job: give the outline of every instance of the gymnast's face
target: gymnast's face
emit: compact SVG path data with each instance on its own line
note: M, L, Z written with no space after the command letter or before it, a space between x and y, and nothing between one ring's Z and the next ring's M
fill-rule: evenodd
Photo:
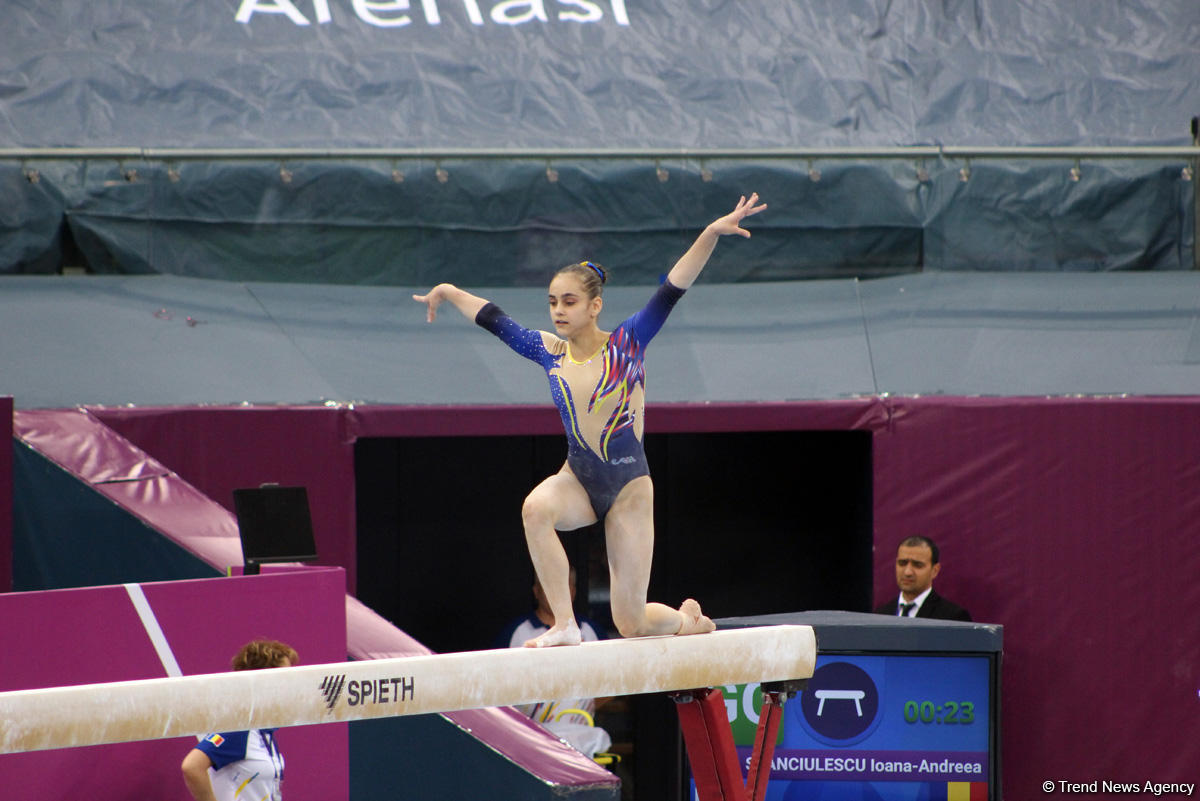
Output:
M602 301L600 297L589 298L580 280L572 274L558 274L550 283L548 295L550 316L555 330L559 335L569 339L595 326L595 321L602 307Z
M940 564L932 564L932 550L928 545L908 546L899 546L896 564L896 577L899 588L907 601L910 601L929 588L940 570Z

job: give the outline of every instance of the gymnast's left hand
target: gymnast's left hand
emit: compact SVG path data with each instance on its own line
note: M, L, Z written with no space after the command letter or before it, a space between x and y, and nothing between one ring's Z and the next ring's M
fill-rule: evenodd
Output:
M744 218L754 215L766 209L768 205L759 202L759 196L755 192L748 197L742 196L732 212L716 220L708 226L709 230L719 235L736 234L747 238L751 237L751 232L741 227L741 223Z

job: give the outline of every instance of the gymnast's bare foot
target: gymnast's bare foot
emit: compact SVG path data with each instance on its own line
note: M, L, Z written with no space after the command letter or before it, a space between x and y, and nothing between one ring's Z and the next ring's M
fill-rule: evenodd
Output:
M702 613L699 603L693 599L689 598L682 603L678 611L683 615L684 621L676 635L687 635L708 633L713 631L717 628L711 619Z
M533 647L537 648L570 645L579 645L581 641L581 632L576 622L573 618L561 626L557 624L542 634L525 642L523 647Z

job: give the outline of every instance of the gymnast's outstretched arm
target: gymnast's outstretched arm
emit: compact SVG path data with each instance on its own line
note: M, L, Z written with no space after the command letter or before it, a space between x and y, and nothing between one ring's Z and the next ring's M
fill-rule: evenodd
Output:
M433 287L427 295L413 295L413 299L427 305L427 322L433 322L436 317L437 309L443 301L449 301L468 319L474 321L479 311L489 302L485 299L476 296L449 283L443 283Z
M741 227L741 221L746 217L759 213L767 208L766 204L759 204L757 192L748 197L742 196L733 211L709 224L685 254L681 257L668 274L667 278L670 283L680 289L686 289L690 287L706 264L713 251L720 235L735 234L748 238L752 235L749 231Z

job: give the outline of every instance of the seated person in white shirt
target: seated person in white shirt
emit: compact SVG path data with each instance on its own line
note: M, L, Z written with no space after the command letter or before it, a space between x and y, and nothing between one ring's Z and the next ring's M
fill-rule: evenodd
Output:
M590 757L611 747L611 738L604 729L592 725L589 716L593 716L598 702L593 698L567 698L517 706L519 710L586 755ZM498 643L499 647L522 647L530 640L549 630L555 620L541 585L535 575L533 591L536 606L530 613L515 620L507 627ZM584 642L603 639L588 618L581 617L577 621ZM569 586L572 602L576 592L576 570L572 567L569 572ZM572 709L582 709L587 715L565 712Z

